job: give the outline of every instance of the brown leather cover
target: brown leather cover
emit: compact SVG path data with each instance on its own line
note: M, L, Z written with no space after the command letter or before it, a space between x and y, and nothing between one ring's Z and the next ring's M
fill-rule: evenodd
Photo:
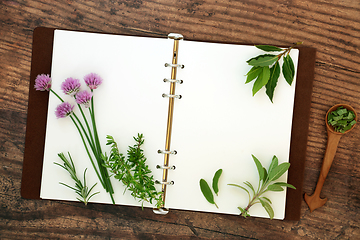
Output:
M21 190L21 197L29 199L40 199L40 191L46 126L47 116L48 98L49 94L43 92L35 91L34 86L35 79L38 74L51 74L51 69L54 28L47 28L39 27L34 30L33 37L33 46L30 80L28 110L23 167ZM309 123L312 90L314 75L316 49L305 47L299 47L300 52L298 66L292 128L290 152L290 160L291 166L288 172L288 183L293 184L297 189L288 189L287 194L285 220L299 220L301 213L301 207L303 191L303 182L305 163Z

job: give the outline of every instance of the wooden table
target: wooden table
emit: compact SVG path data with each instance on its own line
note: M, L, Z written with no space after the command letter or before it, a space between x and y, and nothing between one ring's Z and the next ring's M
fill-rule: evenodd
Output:
M317 53L305 171L304 192L311 194L315 187L326 145L326 135L324 116L328 108L337 103L348 103L359 111L360 82L360 0L329 1L321 0L273 1L253 0L234 1L230 0L193 0L189 1L161 0L113 0L109 1L99 0L58 0L48 1L42 0L12 1L2 0L0 4L1 27L0 32L0 178L0 239L65 239L72 238L103 239L206 239L210 238L229 239L360 239L360 127L356 127L352 132L342 138L331 169L322 192L322 197L328 197L327 204L311 213L303 201L300 221L283 221L205 213L173 210L166 216L154 215L150 209L94 204L86 206L79 203L21 199L20 190L26 123L33 29L40 26L135 35L165 36L170 32L181 32L186 39L240 43L258 43L276 45L289 45L294 42L303 41L305 46L317 48Z

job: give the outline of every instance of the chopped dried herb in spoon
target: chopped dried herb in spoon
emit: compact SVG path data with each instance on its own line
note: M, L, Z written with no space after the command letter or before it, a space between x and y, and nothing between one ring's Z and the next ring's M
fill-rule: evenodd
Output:
M351 128L356 122L355 117L355 113L341 106L336 109L336 110L329 113L328 116L328 125L333 126L335 131L338 132L343 133Z

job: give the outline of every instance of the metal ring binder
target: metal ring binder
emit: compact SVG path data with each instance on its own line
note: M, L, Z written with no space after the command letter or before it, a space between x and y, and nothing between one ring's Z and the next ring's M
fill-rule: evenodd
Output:
M178 67L182 69L185 67L183 64L175 64L165 63L165 67Z
M175 92L176 83L182 83L183 81L176 78L178 68L183 69L184 65L178 63L179 40L183 40L183 36L181 34L171 33L168 36L169 39L173 39L174 41L172 56L172 63L165 63L165 67L171 67L171 79L165 78L164 82L170 82L170 94L162 94L162 97L167 97L169 98L167 122L166 135L165 150L159 150L158 153L164 153L164 162L162 166L159 165L155 166L159 169L163 169L162 181L156 180L155 183L162 185L162 199L163 203L159 208L153 209L153 212L159 214L166 214L170 211L165 207L166 191L167 185L174 185L174 181L168 181L168 170L174 170L176 166L169 166L169 160L170 154L176 154L176 151L170 151L171 136L172 128L174 105L175 98L181 99L182 95L176 95Z
M164 78L164 80L162 81L166 82L177 83L182 84L183 82L183 80L176 79L172 79Z
M163 93L162 96L162 97L175 98L181 99L183 97L180 95L167 94Z
M157 165L156 168L159 169L165 169L174 170L177 168L173 165L174 166L163 166Z
M156 151L160 154L171 154L176 155L177 153L177 151L175 150L171 151L161 150Z
M174 185L174 181L166 182L162 181L161 183L158 179L157 181L156 179L155 184L170 185Z
M169 39L180 40L182 40L183 39L183 35L176 33L169 33L168 36Z

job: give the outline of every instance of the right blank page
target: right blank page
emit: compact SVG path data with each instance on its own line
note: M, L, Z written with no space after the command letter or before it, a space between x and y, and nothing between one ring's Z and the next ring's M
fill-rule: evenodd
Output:
M176 94L181 94L183 98L175 100L171 150L176 150L178 154L170 157L170 164L176 166L176 170L169 172L168 181L174 180L175 184L167 188L166 201L166 207L178 209L235 214L241 214L237 207L245 208L249 200L246 191L227 185L231 183L242 185L244 181L249 181L256 189L258 185L258 172L251 155L256 156L267 170L274 155L278 157L280 163L289 161L289 155L295 88L295 79L290 87L281 74L276 87L272 104L267 96L263 87L256 95L252 97L252 90L253 82L245 84L247 72L252 68L245 61L264 52L252 46L209 43L190 41L180 41L179 50L179 63L185 65L185 69L179 69L177 78L184 80L183 84L176 85ZM219 195L214 197L219 209L207 202L200 190L199 181L203 177L210 185L214 174L220 167L224 171L219 182ZM285 214L286 190L282 192L268 192L264 195L271 199L276 219L283 219ZM256 204L249 210L250 216L268 217L266 211L260 204ZM297 69L299 51L294 48L290 54ZM285 173L278 181L288 181Z

